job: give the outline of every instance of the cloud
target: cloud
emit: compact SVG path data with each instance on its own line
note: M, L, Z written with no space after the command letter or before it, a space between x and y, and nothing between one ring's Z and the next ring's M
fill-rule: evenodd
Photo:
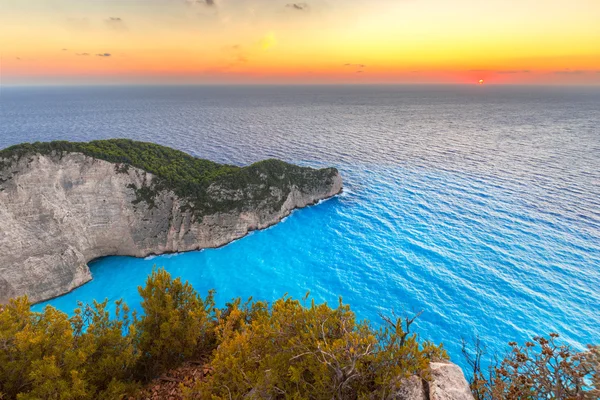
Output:
M196 16L202 19L207 20L213 21L215 18L219 18L221 23L227 23L229 16L223 16L219 17L221 10L220 8L221 0L177 0L187 5L192 12L196 14Z
M186 4L191 5L203 5L209 7L216 7L217 5L217 1L215 0L185 0Z
M105 24L110 28L116 31L125 32L123 31L128 31L128 27L120 17L111 17L105 20Z
M274 33L273 32L269 32L268 34L263 37L260 41L260 46L261 46L263 50L267 50L273 47L277 44L277 41Z
M358 63L347 63L343 65L344 67L348 67L356 69L355 73L363 73L365 68L367 68L367 65Z
M223 47L222 50L224 51L227 62L224 66L217 70L222 71L228 70L249 62L250 61L248 57L246 49L240 44L233 45L228 45Z
M88 56L91 54L87 53L76 53L76 56Z
M468 72L486 73L508 74L509 74L530 73L531 71L526 69L520 70L500 70L480 69L472 69Z
M67 48L63 48L62 51L68 51L68 49Z
M514 74L525 73L529 73L532 71L528 70L500 70L502 71L497 71L497 73L502 74Z
M578 75L583 74L587 71L580 70L576 70L564 69L566 70L554 71L555 74L561 74L574 75Z
M111 54L109 53L98 53L100 54L96 54L96 56L101 57L111 57Z
M245 50L243 46L239 44L234 44L236 45L227 45L222 48L225 52L229 53L229 55L239 55L244 54L244 50Z
M309 7L310 6L306 3L289 3L284 7L299 11L308 11Z

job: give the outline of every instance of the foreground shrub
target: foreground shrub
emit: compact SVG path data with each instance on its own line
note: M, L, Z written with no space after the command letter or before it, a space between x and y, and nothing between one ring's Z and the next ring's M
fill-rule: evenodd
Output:
M116 318L111 321L105 309L106 303L96 303L92 306L77 310L74 317L69 319L67 315L51 307L46 307L43 313L32 313L27 297L10 301L0 314L0 388L5 398L34 399L76 399L113 398L130 390L134 387L119 380L131 377L127 372L136 360L130 334L121 334L128 329L127 317L122 315L119 304ZM82 329L87 324L88 330Z
M142 378L150 379L165 370L178 365L187 358L210 350L214 340L214 304L212 291L204 301L188 282L182 283L180 278L173 280L168 272L161 268L153 273L148 277L145 288L140 288L139 292L143 299L142 306L144 313L135 323L137 348L140 354L138 370Z
M357 322L349 307L340 303L337 308L330 308L327 304L304 306L298 301L287 298L282 298L269 307L263 301L241 306L239 301L230 304L218 321L217 334L220 343L210 364L213 373L208 380L187 391L187 397L192 399L271 398L349 399L364 396L385 398L400 386L402 378L416 374L425 377L431 357L447 357L442 348L426 343L420 347L416 335L409 333L410 326L414 320L396 320L383 330L375 331L365 322Z
M99 398L115 398L116 394L126 392L130 386L123 383L133 381L133 370L139 359L139 353L135 346L134 340L136 329L131 325L128 315L128 307L121 301L117 301L115 313L113 318L106 309L108 301L106 300L102 303L95 302L92 306L80 305L71 321L74 328L74 333L76 340L76 345L86 357L86 372L85 379L93 390L99 388L104 391L99 394Z
M15 299L0 309L0 399L83 399L122 399L132 395L145 383L187 360L205 360L212 374L185 393L188 399L288 398L303 399L394 399L405 378L416 375L427 381L430 361L447 357L443 347L420 341L411 329L416 318L383 318L386 326L375 330L366 322L357 321L349 306L340 303L334 309L326 304L306 303L285 297L273 303L235 301L222 310L215 310L212 292L203 300L189 284L173 279L165 270L156 270L149 277L144 288L140 288L144 316L130 318L128 308L121 302L116 302L116 311L112 316L107 310L107 302L79 306L72 318L48 305L42 313L32 312L26 298ZM467 358L473 367L472 389L477 400L506 399L595 399L600 395L600 348L595 347L584 353L575 353L569 347L556 344L557 334L548 339L540 338L521 347L512 342L512 352L484 373L481 367L482 347L478 346L475 356Z
M575 352L570 346L557 344L559 334L551 333L548 338L537 337L521 346L514 342L509 343L511 350L503 359L494 361L486 373L481 365L481 359L485 352L484 348L477 341L474 355L469 354L463 344L463 352L472 368L471 387L476 400L524 399L600 399L600 378L598 374L600 370L600 347L590 347L588 352Z

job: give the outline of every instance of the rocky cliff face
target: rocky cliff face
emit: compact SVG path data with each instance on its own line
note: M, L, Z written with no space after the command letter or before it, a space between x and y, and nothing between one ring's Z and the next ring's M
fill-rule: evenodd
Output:
M448 361L434 362L430 363L431 376L430 380L425 381L416 375L402 381L402 385L398 391L390 396L390 399L399 400L474 400L472 393L460 367Z
M28 295L31 301L37 302L63 294L92 279L87 264L90 260L106 255L125 255L143 257L152 254L187 251L220 246L245 235L252 230L265 228L278 222L296 208L304 207L339 193L342 188L342 179L337 171L294 167L294 175L303 177L297 182L281 176L272 176L260 169L245 171L249 184L243 188L216 181L207 188L206 203L235 204L235 206L200 215L191 211L187 200L164 188L152 194L152 202L140 201L140 189L149 188L156 176L135 167L121 168L116 164L79 153L62 154L35 154L6 162L0 170L0 304L13 297Z

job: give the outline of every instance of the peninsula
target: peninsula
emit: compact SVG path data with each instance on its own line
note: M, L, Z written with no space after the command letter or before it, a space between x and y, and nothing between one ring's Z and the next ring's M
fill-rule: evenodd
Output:
M0 151L0 305L15 297L27 295L32 302L39 302L68 292L92 279L87 263L95 258L112 255L143 256L218 247L242 237L252 230L262 229L277 223L295 209L310 205L339 193L342 189L342 179L336 168L316 169L297 166L273 159L259 162L246 167L219 164L156 144L120 139L113 139L79 143L59 141L46 143L21 144Z

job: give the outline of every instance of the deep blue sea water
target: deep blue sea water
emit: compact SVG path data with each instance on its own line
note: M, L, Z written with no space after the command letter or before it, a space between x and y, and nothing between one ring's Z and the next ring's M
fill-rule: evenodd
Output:
M565 341L578 348L600 341L600 88L413 86L313 87L156 87L2 88L0 96L0 148L25 141L82 140L124 137L167 145L210 160L244 165L270 156L310 166L336 166L342 171L346 190L342 195L313 207L295 212L283 222L218 249L141 259L111 256L91 263L93 281L67 295L36 306L37 311L48 303L70 313L80 301L124 298L133 308L139 308L138 290L155 264L191 282L202 293L216 288L219 306L235 297L273 300L287 294L300 298L309 290L314 299L335 304L341 295L359 316L381 324L380 313L424 311L417 324L421 337L444 343L454 360L464 365L460 352L460 339L479 335L490 351L503 351L510 340L524 341L534 335L558 331Z

